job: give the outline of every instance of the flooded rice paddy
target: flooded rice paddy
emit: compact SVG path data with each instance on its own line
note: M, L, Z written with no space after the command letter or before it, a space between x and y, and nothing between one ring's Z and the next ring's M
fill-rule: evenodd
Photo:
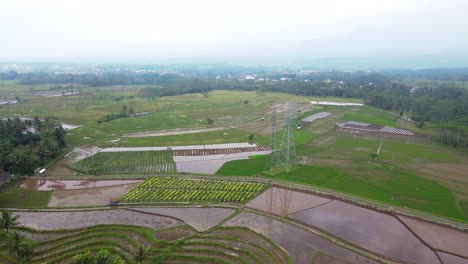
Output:
M342 240L369 251L393 260L414 263L440 263L438 257L452 260L468 262L468 254L466 250L468 245L468 233L458 230L414 218L398 215L396 216L344 202L307 193L273 187L246 204L247 207L288 218L318 229ZM245 217L247 220L236 219L245 225L253 216ZM300 241L306 238L296 238ZM263 231L274 232L267 229ZM285 245L293 242L288 241Z
M374 262L345 248L298 227L287 223L256 214L243 212L226 222L223 226L241 226L250 228L254 231L262 234L269 238L282 247L289 253L294 263L302 264L311 263L311 258L318 252L325 252L325 253L347 261L351 263L374 263Z
M22 188L33 190L43 191L66 190L73 190L93 188L105 187L121 185L139 183L144 181L142 180L37 180L32 179L24 181L21 185Z
M23 211L19 212L14 212L14 214L20 216L18 220L19 223L31 228L38 230L74 229L89 227L97 225L110 224L118 224L142 226L148 227L157 230L177 226L183 224L183 222L174 218L143 213L122 209L116 209L112 210L86 211L79 211L75 212L71 211L52 212L48 211L38 212L27 212Z

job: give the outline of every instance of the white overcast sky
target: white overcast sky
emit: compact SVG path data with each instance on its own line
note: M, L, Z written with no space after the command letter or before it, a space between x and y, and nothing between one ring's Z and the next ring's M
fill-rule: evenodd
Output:
M115 57L120 58L174 58L205 57L209 58L297 56L303 57L396 56L468 53L468 0L286 0L282 1L266 0L168 0L164 1L154 0L111 1L103 0L30 0L0 0L0 58L93 58Z

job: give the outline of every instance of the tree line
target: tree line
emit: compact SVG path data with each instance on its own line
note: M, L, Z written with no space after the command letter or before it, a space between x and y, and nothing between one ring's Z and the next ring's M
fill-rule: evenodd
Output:
M69 83L92 86L140 84L149 85L139 91L139 96L152 98L185 94L190 93L201 93L206 95L209 91L218 90L255 91L259 93L270 92L280 92L303 96L322 96L365 99L366 104L387 110L396 111L411 117L422 128L427 129L433 139L465 150L468 134L468 100L467 89L448 84L440 85L436 83L434 85L414 86L406 85L398 80L410 77L434 80L468 80L468 69L434 69L432 70L402 70L375 72L346 72L334 71L309 74L264 72L270 76L270 81L249 81L237 79L216 80L205 76L203 72L187 73L184 78L177 74L164 74L148 72L142 73L131 72L75 75L71 74L36 73L17 74L13 73L6 74L10 78L14 78L20 83L27 84L50 83L60 84ZM126 116L124 112L104 117L101 122ZM271 81L281 76L287 76L290 81ZM431 122L431 126L425 125Z

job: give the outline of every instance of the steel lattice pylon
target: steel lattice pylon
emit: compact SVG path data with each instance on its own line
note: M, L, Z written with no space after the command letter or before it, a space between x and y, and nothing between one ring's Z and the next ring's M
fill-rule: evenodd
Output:
M295 139L294 132L297 126L291 116L290 112L288 111L284 119L283 128L283 133L281 142L280 147L277 152L277 165L282 165L288 173L293 166L296 156Z
M283 133L281 141L278 139L276 139L276 131L275 127L276 117L276 112L274 108L274 104L272 102L272 122L272 126L271 145L272 153L267 161L266 168L269 168L283 166L288 173L293 166L296 157L295 140L295 130L297 125L291 115L291 112L288 110L284 116L283 129Z

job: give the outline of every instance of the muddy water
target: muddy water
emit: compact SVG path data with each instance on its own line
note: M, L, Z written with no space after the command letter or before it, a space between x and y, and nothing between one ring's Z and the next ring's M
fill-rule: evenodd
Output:
M98 225L107 224L118 224L142 226L148 227L157 230L177 226L184 223L171 217L158 216L121 209L115 209L113 210L87 211L71 212L67 211L59 212L14 212L13 214L19 216L18 222L28 227L40 230L72 229L76 229Z
M352 263L375 263L345 248L339 246L329 241L293 225L255 214L243 212L225 223L224 226L240 226L247 227L268 237L285 249L290 254L293 263L303 264L310 264L312 256L317 252L321 251L328 255L334 256Z
M323 230L368 250L399 260L414 263L440 263L437 258L434 252L427 247L393 216L388 215L338 201L334 201L314 208L289 215L290 218L300 221Z
M32 180L27 180L22 183L21 187L26 189L43 191L64 190L71 190L91 188L104 187L120 185L136 183L142 182L142 180L34 180L30 179Z
M434 224L424 221L408 217L402 216L398 217L421 238L426 242L433 248L457 254L466 257L468 263L468 233L438 225Z
M442 252L438 252L439 255L441 259L444 264L468 264L468 259L459 257L454 255L449 254Z
M199 231L205 231L217 225L228 217L236 211L234 209L222 208L135 208L134 211L143 212L153 213L177 218L182 220Z
M253 200L246 204L247 207L253 208L258 210L283 216L299 211L308 209L332 201L329 199L318 196L308 194L280 188L272 187L265 192L260 195Z

